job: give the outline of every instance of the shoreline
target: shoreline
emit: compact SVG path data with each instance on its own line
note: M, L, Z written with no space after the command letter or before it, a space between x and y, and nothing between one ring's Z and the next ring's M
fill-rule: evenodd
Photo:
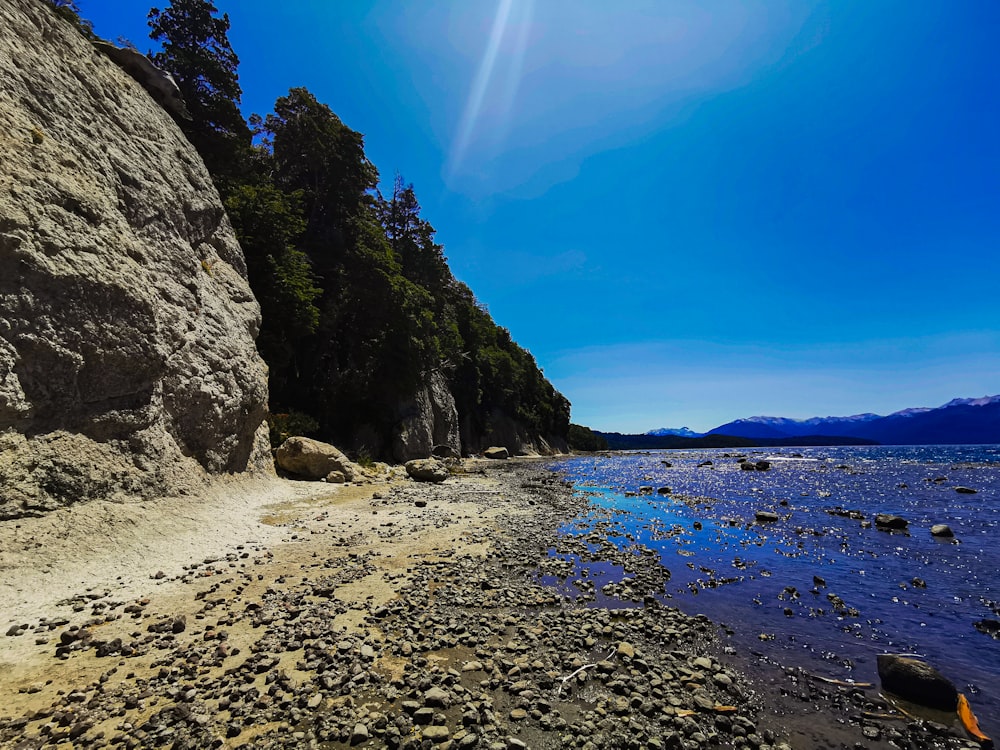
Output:
M558 545L558 529L589 505L537 461L491 463L466 463L468 471L437 485L400 481L340 488L281 480L255 488L220 488L214 500L188 499L143 508L118 508L133 519L117 537L133 566L113 575L85 523L60 538L67 519L54 519L42 536L43 519L30 519L36 547L21 543L26 560L38 549L63 561L52 573L24 577L18 600L9 593L18 568L4 557L5 585L0 592L4 612L34 608L22 635L0 637L0 693L8 696L0 721L0 747L80 746L297 747L317 742L338 746L419 748L425 739L440 747L622 747L632 740L639 747L807 747L782 739L789 722L836 725L855 709L843 688L810 685L808 711L781 693L770 672L747 677L751 662L730 652L713 622L646 599L646 606L607 609L564 595L541 579L573 574L548 551ZM631 577L636 594L663 588L663 568L639 556L612 551L597 535L594 542L611 562L641 563ZM133 544L158 517L177 520L177 536L199 529L190 547L180 547L159 527L161 558ZM45 587L35 583L75 565L88 565L89 574ZM839 707L834 715L814 713L821 704ZM845 732L878 747L855 726ZM69 554L67 540L89 540Z

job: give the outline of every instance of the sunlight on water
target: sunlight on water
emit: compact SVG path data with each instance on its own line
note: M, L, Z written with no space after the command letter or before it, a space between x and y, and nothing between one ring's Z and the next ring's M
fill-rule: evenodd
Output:
M638 544L654 549L670 573L663 600L690 613L702 613L733 629L736 643L827 676L877 682L875 655L886 651L922 654L972 697L985 717L1000 716L1000 643L975 627L976 622L1000 620L1000 593L995 574L1000 568L1000 446L924 446L916 447L833 447L759 451L663 451L580 457L558 463L556 468L589 497L595 512L567 523L564 534L580 533L610 519L615 545ZM591 567L598 605L614 604L600 593L601 584L622 579L621 569ZM907 530L892 533L876 528L877 514L895 514L908 521ZM742 471L739 459L770 461L767 471ZM934 524L948 524L955 539L934 537L929 531ZM757 521L758 510L778 515L775 521Z

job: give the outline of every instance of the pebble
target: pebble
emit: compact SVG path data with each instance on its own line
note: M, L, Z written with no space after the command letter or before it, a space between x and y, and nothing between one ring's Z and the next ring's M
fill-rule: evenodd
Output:
M450 731L448 727L443 725L426 726L422 731L422 737L436 743L442 743L450 737Z
M599 520L585 532L555 536L555 530L585 507L587 499L572 495L553 474L526 466L495 473L498 490L469 496L486 512L497 511L486 526L468 531L470 542L491 545L487 557L447 546L406 558L406 572L380 568L378 547L319 523L330 552L303 562L300 574L266 578L268 554L247 549L246 572L236 555L192 566L199 612L192 616L156 616L134 602L116 631L80 621L53 636L59 658L76 659L87 650L109 649L108 671L92 684L72 684L36 717L0 718L0 746L26 741L33 746L71 741L81 747L101 747L100 727L114 727L111 744L128 748L149 746L208 747L225 737L264 749L372 744L410 750L444 748L610 747L703 750L715 746L788 748L787 744L758 726L758 713L745 678L726 663L713 623L701 616L689 616L660 603L669 574L652 551L637 543L624 550L609 540L614 524ZM406 523L446 528L457 507L449 491L423 485L412 489L387 488L378 499L379 535L398 536ZM334 594L341 586L361 582L380 571L394 588L395 598L363 602L352 610ZM616 565L625 572L605 586L611 597L643 606L613 609L588 604L597 588L586 570L591 563ZM793 672L788 683L812 703L832 695L857 715L868 698L861 690L855 704L836 688L823 693ZM576 581L582 602L541 584L536 573ZM198 578L204 564L237 579L228 589L217 582L223 574ZM337 617L349 613L361 629L344 629ZM434 500L423 513L412 510L417 497ZM913 745L910 730L900 728L899 746ZM525 525L524 509L534 514Z

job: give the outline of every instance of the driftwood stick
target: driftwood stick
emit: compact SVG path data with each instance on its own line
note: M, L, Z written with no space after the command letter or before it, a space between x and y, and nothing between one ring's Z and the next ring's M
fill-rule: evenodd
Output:
M873 683L847 681L824 677L819 675L808 674L809 678L829 684L844 687L850 687L865 688L874 687Z
M590 663L582 666L571 673L562 679L557 692L557 697L561 696L563 689L568 681L586 670L597 666L597 663ZM616 652L613 649L604 660L611 660Z

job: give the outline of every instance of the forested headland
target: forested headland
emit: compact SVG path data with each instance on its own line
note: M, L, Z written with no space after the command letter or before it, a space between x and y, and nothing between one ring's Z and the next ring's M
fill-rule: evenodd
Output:
M162 47L151 60L174 77L192 118L174 118L208 166L245 254L249 283L262 308L262 324L256 345L268 365L272 442L293 434L307 434L343 446L361 458L403 458L392 451L407 404L430 382L446 382L457 410L463 452L472 453L491 443L510 445L513 435L539 437L547 444L565 447L571 405L545 378L532 355L513 340L508 330L496 324L468 286L454 277L432 225L423 216L414 187L397 174L388 187L366 155L363 138L306 88L293 88L275 101L271 114L242 117L238 56L227 38L231 20L207 0L173 0L168 7L149 11L150 37ZM92 35L72 2L52 0L57 9Z

